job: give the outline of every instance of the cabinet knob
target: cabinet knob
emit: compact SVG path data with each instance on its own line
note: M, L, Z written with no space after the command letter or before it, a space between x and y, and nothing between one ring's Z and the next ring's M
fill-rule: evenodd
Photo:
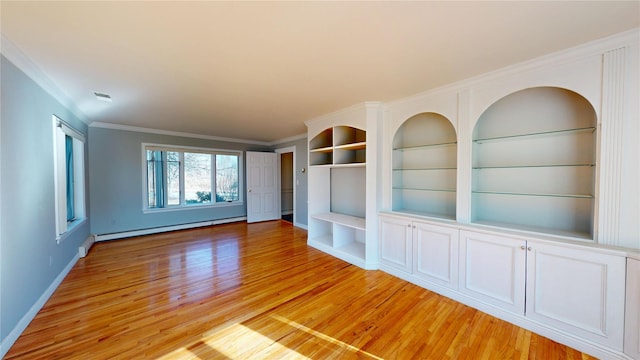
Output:
M525 250L525 246L523 245L521 245L520 248L521 250Z
M411 224L406 225L410 228L411 226Z
M416 227L414 224L413 226L414 230Z
M527 250L530 251L533 249L529 246L528 248L527 246Z

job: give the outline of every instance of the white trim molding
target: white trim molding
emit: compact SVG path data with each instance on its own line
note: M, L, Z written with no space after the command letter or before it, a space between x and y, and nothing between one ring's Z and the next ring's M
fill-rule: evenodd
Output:
M45 291L31 307L28 312L24 315L9 334L4 338L0 344L0 358L3 358L19 337L42 308L64 279L79 259L78 253L76 254Z
M242 221L246 221L246 217L237 217L233 218L230 218L193 223L181 224L177 225L160 227L145 229L121 232L115 233L95 235L95 242L97 242L140 236L173 231L189 229L200 227L210 226Z
M45 91L59 102L66 108L87 125L89 125L91 122L67 93L62 90L57 84L46 75L44 71L25 54L2 33L0 33L1 53L12 63L23 72Z
M270 142L246 139L232 138L199 134L150 128L108 123L95 121L90 124L90 127L116 130L136 132L163 135L191 138L210 140L234 143L239 143L266 146L275 146L275 145L306 138L306 134L301 134Z
M274 141L270 142L269 143L270 146L273 146L289 142L305 139L307 138L307 133L302 133L304 134L300 134L289 137Z
M607 174L600 177L598 193L600 198L598 210L598 243L612 245L620 245L619 222L620 214L622 167L624 108L625 48L621 47L604 53L603 58L602 112L599 126L601 143L599 164L600 168L600 174Z
M90 127L99 128L146 133L164 135L210 140L237 143L251 144L255 145L270 146L269 142L258 141L245 139L230 138L183 132L157 129L133 126L100 122L95 122L91 123Z

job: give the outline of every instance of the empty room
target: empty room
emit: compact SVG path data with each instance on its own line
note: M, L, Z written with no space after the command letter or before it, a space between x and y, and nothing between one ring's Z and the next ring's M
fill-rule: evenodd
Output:
M14 1L0 0L0 359L640 359L640 1Z

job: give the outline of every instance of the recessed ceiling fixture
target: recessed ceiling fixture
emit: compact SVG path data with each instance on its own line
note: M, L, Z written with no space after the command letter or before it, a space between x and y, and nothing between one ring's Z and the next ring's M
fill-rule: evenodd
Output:
M104 93L94 92L94 94L97 100L103 101L106 102L112 102L111 96L107 94Z

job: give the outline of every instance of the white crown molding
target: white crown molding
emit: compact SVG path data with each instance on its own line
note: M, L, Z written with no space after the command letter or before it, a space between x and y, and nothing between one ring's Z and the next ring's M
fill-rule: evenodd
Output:
M214 136L183 132L165 130L133 126L100 122L92 122L89 127L128 131L154 134L174 136L220 141L236 143L241 143L266 146L271 146L270 142L259 141L244 139L231 138Z
M28 57L2 33L0 33L0 43L1 41L0 53L30 78L45 91L70 111L83 122L88 125L91 123L87 116L83 113L74 101L54 82Z
M307 135L306 133L301 133L303 134L300 134L285 138L279 140L273 141L268 144L271 146L273 146L281 144L298 140L304 139L308 136Z
M302 139L306 138L306 133L293 136L279 140L269 142L246 139L231 138L183 132L165 130L117 124L106 123L105 122L91 122L90 127L127 131L164 135L211 140L218 141L249 144L267 146L272 146L283 143Z

